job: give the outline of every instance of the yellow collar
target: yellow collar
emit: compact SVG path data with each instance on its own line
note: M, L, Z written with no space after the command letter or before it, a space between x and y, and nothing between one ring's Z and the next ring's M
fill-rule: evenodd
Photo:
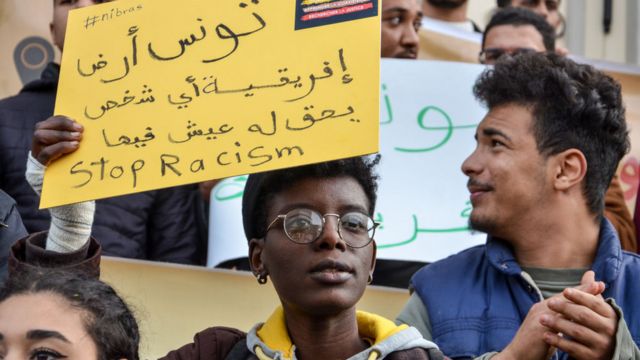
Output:
M286 359L293 359L294 345L289 336L286 326L283 308L279 306L257 332L258 336L266 346L275 351L281 352ZM356 315L359 333L362 338L368 341L373 345L377 344L389 337L409 327L403 324L399 326L384 317L362 311L357 311Z
M292 359L294 350L293 344L286 328L285 320L283 308L279 306L257 332L258 337L262 340L262 342L272 350L281 352L286 359Z

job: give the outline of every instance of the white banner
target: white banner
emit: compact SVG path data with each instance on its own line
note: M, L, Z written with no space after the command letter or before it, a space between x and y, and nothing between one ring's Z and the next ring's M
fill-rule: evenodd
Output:
M475 128L486 112L472 96L472 86L484 67L480 65L431 61L393 60L384 59L381 64L382 74L380 147L383 160L377 170L381 177L375 220L381 223L375 236L378 247L378 258L432 262L484 242L484 234L472 234L467 229L468 216L471 209L465 176L460 169L463 160L473 151ZM241 199L246 176L226 179L212 190L208 266L214 266L226 260L247 256L248 249L241 222Z

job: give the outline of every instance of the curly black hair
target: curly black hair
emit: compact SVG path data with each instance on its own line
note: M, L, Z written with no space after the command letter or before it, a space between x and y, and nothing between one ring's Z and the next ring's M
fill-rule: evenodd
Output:
M521 26L531 25L541 34L546 51L555 51L555 32L552 26L541 16L525 8L513 7L508 7L495 13L486 27L482 39L482 44L481 48L484 49L485 45L485 40L490 31L494 27L504 25L511 25L516 27Z
M96 345L98 352L98 360L116 360L120 359L139 360L139 355L138 351L140 338L137 322L128 306L108 284L79 272L33 267L12 275L0 291L0 304L12 296L27 294L50 293L58 295L88 316L83 316L85 329Z
M516 104L530 108L534 118L533 131L538 150L545 157L573 148L582 152L586 158L588 166L583 186L583 192L590 211L601 217L604 206L604 195L618 166L619 161L628 151L630 146L620 85L610 77L588 65L578 64L567 58L551 53L544 54L528 53L498 60L493 69L487 69L481 74L474 87L474 95L490 109L507 104Z
M263 237L267 226L267 214L270 203L274 196L300 181L311 178L331 178L345 176L354 178L361 186L368 199L369 205L369 215L373 215L377 197L377 183L378 177L373 170L380 160L380 154L370 158L356 157L314 164L288 168L250 175L246 184L242 204L242 212L244 229L247 240Z

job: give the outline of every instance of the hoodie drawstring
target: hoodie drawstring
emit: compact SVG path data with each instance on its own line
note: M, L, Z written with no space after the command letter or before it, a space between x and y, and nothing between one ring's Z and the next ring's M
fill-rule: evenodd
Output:
M378 351L376 350L372 350L368 357L368 360L374 360L378 359L379 355L380 355Z
M254 349L254 351L256 355L259 360L273 360L273 359L267 356L264 352L260 346L255 346Z

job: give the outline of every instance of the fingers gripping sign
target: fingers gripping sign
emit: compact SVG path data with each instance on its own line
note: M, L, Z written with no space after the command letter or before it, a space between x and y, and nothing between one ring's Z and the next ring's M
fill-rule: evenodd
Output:
M52 161L66 154L73 152L79 148L79 144L82 138L83 129L82 125L64 116L53 116L43 121L37 123L32 141L32 156L42 164L47 165Z
M611 306L607 304L601 294L604 289L604 283L594 281L594 273L590 271L583 276L582 285L591 284L591 289L586 290L582 287L573 289L565 289L562 294L567 301L560 301L556 299L550 300L548 306L555 316L550 314L540 317L540 323L550 330L544 333L544 341L548 344L556 347L567 353L572 357L578 359L610 359L615 349L615 338L618 321L617 314ZM596 293L587 291L596 288L601 291Z

